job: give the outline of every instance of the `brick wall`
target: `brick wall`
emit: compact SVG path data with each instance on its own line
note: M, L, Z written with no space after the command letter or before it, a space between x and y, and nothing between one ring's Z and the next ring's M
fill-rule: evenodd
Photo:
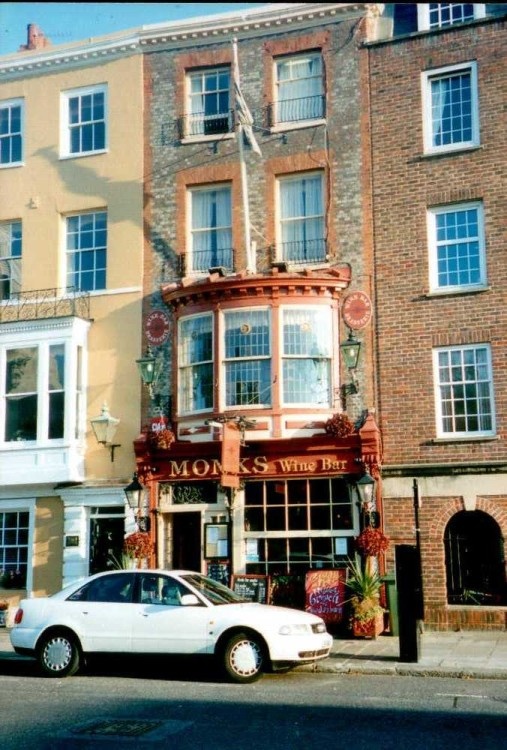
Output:
M372 180L376 263L375 267L378 337L379 418L384 442L384 461L388 464L438 463L504 460L507 456L505 429L507 421L507 369L503 365L507 335L507 309L504 303L507 286L507 265L504 260L507 237L505 176L507 135L501 116L507 96L507 48L504 21L499 20L375 46L369 49L373 173ZM493 360L498 440L436 443L431 349L437 345L491 342ZM488 289L481 293L428 296L429 282L426 218L427 207L468 199L483 200L485 219ZM477 149L430 157L423 155L421 71L468 61L477 61L481 143Z

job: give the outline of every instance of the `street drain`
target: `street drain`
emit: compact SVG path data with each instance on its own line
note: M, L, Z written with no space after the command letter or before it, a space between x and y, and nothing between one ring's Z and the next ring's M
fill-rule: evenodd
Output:
M161 727L163 721L137 720L105 720L96 722L77 728L71 730L73 734L83 735L104 736L139 737L147 734Z

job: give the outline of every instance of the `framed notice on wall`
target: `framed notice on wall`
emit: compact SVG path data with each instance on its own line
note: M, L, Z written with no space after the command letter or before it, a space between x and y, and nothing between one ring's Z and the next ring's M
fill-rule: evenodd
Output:
M205 525L205 559L228 558L229 556L228 541L228 523L209 523Z

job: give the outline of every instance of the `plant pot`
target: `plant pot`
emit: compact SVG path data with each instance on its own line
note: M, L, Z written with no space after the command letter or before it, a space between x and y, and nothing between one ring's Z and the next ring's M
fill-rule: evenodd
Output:
M384 631L384 616L382 612L370 620L364 620L352 619L352 628L354 637L372 638L374 639Z

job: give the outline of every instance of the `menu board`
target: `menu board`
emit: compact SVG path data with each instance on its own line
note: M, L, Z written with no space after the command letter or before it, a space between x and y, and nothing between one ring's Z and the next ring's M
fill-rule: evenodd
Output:
M307 572L305 583L306 602L305 610L319 616L328 624L334 624L342 622L346 588L346 569L335 569L333 570L314 570Z
M232 587L235 592L244 599L255 602L266 603L268 594L269 583L267 575L247 575L234 575L232 578Z
M227 586L229 585L229 561L224 561L222 562L207 562L207 576L212 579Z

